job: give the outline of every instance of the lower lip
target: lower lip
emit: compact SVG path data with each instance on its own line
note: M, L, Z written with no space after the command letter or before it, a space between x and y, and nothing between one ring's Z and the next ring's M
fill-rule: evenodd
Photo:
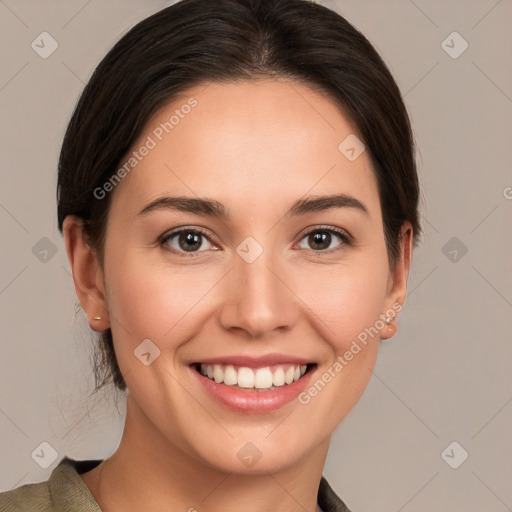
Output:
M272 390L260 391L247 391L234 388L224 384L219 384L198 372L193 366L190 370L196 375L206 392L222 404L233 410L240 412L245 412L264 413L276 410L295 399L307 387L315 368L309 369L299 380L288 385L280 386Z

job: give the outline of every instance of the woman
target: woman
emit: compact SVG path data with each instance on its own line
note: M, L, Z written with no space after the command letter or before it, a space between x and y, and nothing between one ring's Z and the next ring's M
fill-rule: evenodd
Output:
M396 83L370 43L342 17L324 7L302 0L184 0L147 18L125 35L99 64L80 99L65 135L59 163L58 222L64 237L77 294L92 329L102 335L105 380L128 392L125 427L119 447L107 460L76 461L65 456L46 482L26 485L0 495L0 510L77 510L84 511L221 510L350 510L321 477L332 433L361 396L369 380L381 340L393 337L405 298L412 249L419 236L418 187L410 123Z

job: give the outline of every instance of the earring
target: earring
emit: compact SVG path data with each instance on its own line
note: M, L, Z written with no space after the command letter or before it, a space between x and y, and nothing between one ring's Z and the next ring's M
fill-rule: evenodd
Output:
M385 321L387 325L391 325L391 324L395 319L397 317L393 316L390 316L385 318ZM388 332L392 332L393 330L393 328L389 327L388 330Z
M97 321L102 320L102 317L97 316L96 315L93 319Z

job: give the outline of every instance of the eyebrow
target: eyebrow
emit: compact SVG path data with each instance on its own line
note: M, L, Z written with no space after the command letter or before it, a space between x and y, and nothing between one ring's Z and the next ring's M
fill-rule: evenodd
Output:
M152 211L169 209L179 211L209 216L214 218L225 219L229 219L229 210L221 203L215 200L204 198L195 198L180 196L166 196L153 201L143 208L138 215L144 215ZM369 216L369 211L362 202L351 196L344 194L335 194L337 195L319 196L310 196L296 201L284 216L299 216L314 212L324 211L337 208L352 208L360 211Z

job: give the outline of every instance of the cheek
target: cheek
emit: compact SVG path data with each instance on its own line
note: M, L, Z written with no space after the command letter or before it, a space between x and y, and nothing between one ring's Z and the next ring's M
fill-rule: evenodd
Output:
M357 264L320 269L310 273L304 272L300 278L301 296L305 302L318 317L318 325L323 324L325 336L338 354L344 352L353 340L357 338L366 329L381 323L379 320L384 308L389 271L380 258L372 258Z
M323 428L327 431L332 431L347 415L359 399L370 380L377 357L379 345L378 333L383 326L383 321L380 316L384 311L386 292L389 275L387 265L382 263L382 258L374 257L358 264L354 263L312 274L304 273L307 278L301 278L301 296L314 314L310 314L311 323L315 322L317 331L321 332L329 348L322 360L323 364L315 379L299 397L299 403L304 406L301 410L305 423L311 417L323 418Z
M161 262L153 263L150 258L145 257L136 251L114 251L110 254L112 263L106 270L106 282L109 310L114 338L122 341L122 350L133 349L144 339L153 339L158 346L160 339L166 338L166 349L171 341L176 339L176 344L192 335L190 331L191 325L198 325L194 321L208 302L208 293L219 279L207 272L199 272L191 266L186 269L168 266Z

